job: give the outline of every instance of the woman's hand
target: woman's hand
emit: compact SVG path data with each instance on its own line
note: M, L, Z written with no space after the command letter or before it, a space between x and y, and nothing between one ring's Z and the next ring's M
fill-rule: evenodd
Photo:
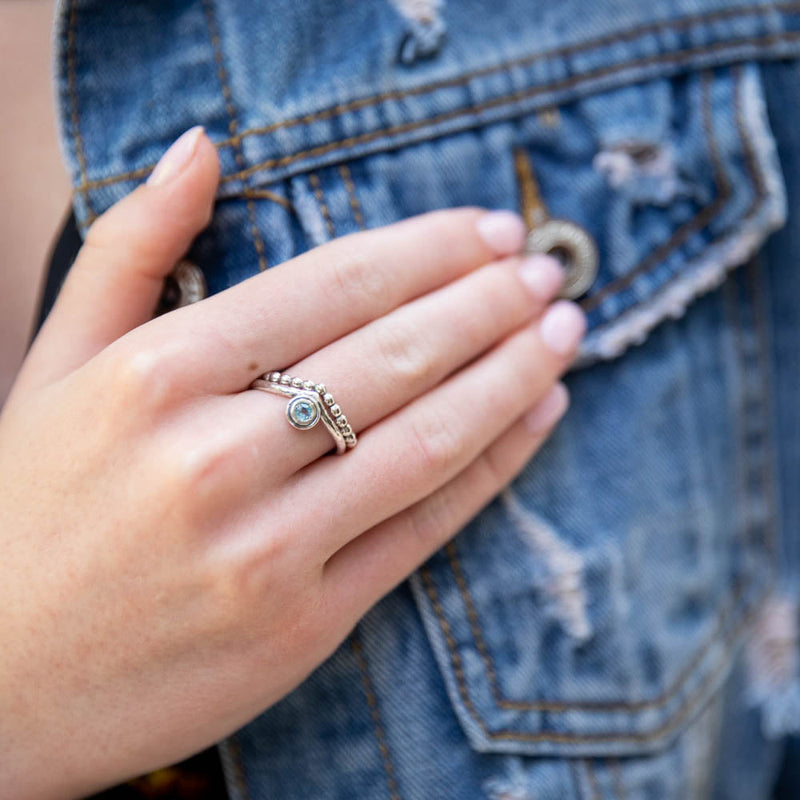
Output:
M286 694L338 646L361 616L477 513L529 460L567 406L566 390L556 382L573 357L584 330L583 314L570 302L549 303L558 290L561 273L548 257L522 260L523 224L514 214L469 208L436 212L333 241L199 303L149 321L166 274L209 220L219 172L215 149L199 128L176 142L151 179L95 222L50 317L39 334L0 420L0 784L13 798L81 795L186 756L224 737ZM286 423L284 399L247 388L263 371L285 368L290 374L326 383L359 435L359 446L340 457L329 455L333 441L322 425L301 433Z

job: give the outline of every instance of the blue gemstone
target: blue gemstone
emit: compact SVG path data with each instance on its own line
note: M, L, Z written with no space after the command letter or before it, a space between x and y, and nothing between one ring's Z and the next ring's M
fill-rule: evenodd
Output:
M295 418L300 422L309 422L314 416L314 410L311 404L307 402L300 402L295 405L293 409Z

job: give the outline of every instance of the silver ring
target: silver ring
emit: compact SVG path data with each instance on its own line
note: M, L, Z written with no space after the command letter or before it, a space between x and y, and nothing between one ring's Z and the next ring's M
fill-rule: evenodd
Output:
M318 384L279 372L275 371L265 373L251 383L250 388L290 398L286 408L286 416L289 423L298 430L309 430L321 421L325 426L335 441L337 454L342 454L357 445L357 437L342 411L324 384Z

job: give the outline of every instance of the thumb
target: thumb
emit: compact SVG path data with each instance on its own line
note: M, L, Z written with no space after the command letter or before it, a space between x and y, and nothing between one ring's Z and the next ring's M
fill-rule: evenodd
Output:
M94 222L52 310L33 345L20 375L20 383L30 380L40 383L53 381L79 367L115 340L152 317L163 286L163 280L190 246L193 239L210 221L215 191L219 180L219 163L216 150L201 127L195 127L183 134L162 157L147 182L119 202Z

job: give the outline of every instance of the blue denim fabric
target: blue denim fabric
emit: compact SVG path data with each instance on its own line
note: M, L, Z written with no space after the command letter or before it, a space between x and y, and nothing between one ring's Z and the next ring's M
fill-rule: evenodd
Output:
M768 798L786 736L800 727L800 678L796 600L800 555L799 272L800 234L800 4L723 0L595 0L430 1L423 16L402 0L329 3L321 0L138 2L63 0L59 16L59 91L64 149L73 176L76 212L83 227L143 179L166 146L191 124L203 123L219 147L224 172L214 221L191 253L215 292L336 236L436 208L466 204L519 209L523 203L516 154L526 154L551 215L578 221L598 242L600 274L582 302L591 328L569 383L573 407L553 438L507 491L406 582L373 609L336 653L297 690L221 745L232 798L450 799L605 798Z

